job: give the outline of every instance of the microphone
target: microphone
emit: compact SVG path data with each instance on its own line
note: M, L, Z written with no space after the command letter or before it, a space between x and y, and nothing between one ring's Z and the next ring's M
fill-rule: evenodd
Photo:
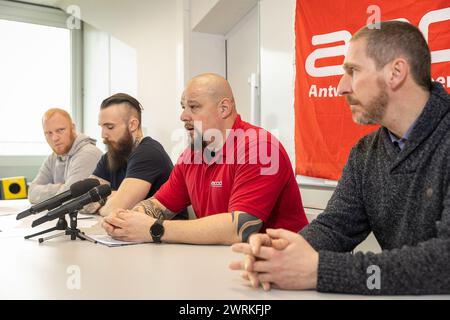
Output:
M92 202L97 202L102 199L107 198L111 193L111 186L104 184L91 189L86 193L70 201L58 208L48 212L47 214L39 218L32 223L32 227L34 227L51 220L62 217L66 214L74 212L81 209L86 205Z
M72 184L68 190L37 204L26 210L22 212L17 215L16 220L19 220L28 216L32 214L36 214L42 211L51 210L58 207L70 199L78 197L93 188L100 184L98 179L88 178L90 179L85 179Z

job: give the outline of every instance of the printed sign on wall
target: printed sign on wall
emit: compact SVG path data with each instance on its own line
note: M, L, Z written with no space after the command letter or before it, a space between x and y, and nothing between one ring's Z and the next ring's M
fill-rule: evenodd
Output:
M355 124L352 120L350 109L343 97L338 95L337 87L343 72L342 65L347 48L352 35L363 26L380 21L399 19L412 23L421 30L428 42L432 56L432 79L442 83L450 93L450 5L448 0L419 1L413 0L380 1L352 0L323 0L319 1L297 0L295 29L296 35L295 133L296 147L296 173L300 175L338 180L348 157L351 147L363 136L377 129L377 126L364 126Z

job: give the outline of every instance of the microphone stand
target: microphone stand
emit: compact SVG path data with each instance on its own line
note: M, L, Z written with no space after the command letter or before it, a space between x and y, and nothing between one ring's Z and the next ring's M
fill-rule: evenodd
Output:
M39 243L62 236L66 235L70 235L70 240L75 240L78 238L82 240L87 240L94 243L97 243L97 241L88 236L77 228L77 221L78 210L69 213L70 221L70 228L68 225L65 217L60 217L58 221L56 226L32 235L26 236L25 239L28 239L49 232L57 230L65 230L62 232L48 236L49 237L40 238L38 239Z
M31 235L25 236L24 239L29 239L46 233L58 230L66 230L68 226L67 222L65 218L66 217L60 217L57 222L56 226Z

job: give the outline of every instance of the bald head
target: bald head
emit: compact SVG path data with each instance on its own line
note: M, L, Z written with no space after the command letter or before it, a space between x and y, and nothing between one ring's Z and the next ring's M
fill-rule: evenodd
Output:
M223 99L229 99L234 107L234 98L232 90L229 83L226 79L219 75L211 73L206 73L197 76L191 79L185 88L191 90L192 93L206 97L218 103Z
M216 74L206 73L197 76L191 79L187 84L181 99L182 112L180 118L185 123L185 127L189 132L192 138L194 138L194 132L198 132L201 139L203 134L212 129L220 131L225 138L226 130L231 129L237 117L237 113L234 99L231 87L226 79ZM209 144L210 140L201 140Z
M67 154L70 150L76 138L76 134L75 125L72 120L69 114L63 109L54 108L47 110L43 117L42 123L44 134L48 144L57 155L62 155Z
M69 113L66 111L62 109L58 108L53 108L46 111L42 119L42 124L44 125L45 122L49 119L55 115L59 115L60 116L64 119L70 124L74 123L73 122Z

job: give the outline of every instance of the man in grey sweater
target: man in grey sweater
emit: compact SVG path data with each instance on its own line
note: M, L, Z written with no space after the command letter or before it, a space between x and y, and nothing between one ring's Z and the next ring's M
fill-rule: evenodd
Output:
M103 153L95 146L96 141L83 134L76 134L75 126L70 116L65 110L55 108L47 111L44 115L42 122L44 132L47 142L54 152L48 157L41 167L38 174L29 187L28 196L30 202L34 204L45 200L55 195L68 189L70 185L91 175Z
M430 69L431 61L429 49L424 38L417 28L405 22L391 21L381 23L381 29L363 28L352 37L344 63L345 72L339 84L339 91L349 103L354 121L361 124L376 123L382 125L379 130L361 139L352 150L338 185L324 212L315 220L297 234L283 230L267 230L267 234L259 234L252 237L249 244L235 244L232 250L246 254L245 260L232 262L230 268L247 270L244 276L256 287L261 283L266 291L272 286L283 289L315 289L321 292L364 294L407 295L450 293L450 97L440 84L431 82ZM354 248L366 238L372 230L382 249L381 253L350 253Z

